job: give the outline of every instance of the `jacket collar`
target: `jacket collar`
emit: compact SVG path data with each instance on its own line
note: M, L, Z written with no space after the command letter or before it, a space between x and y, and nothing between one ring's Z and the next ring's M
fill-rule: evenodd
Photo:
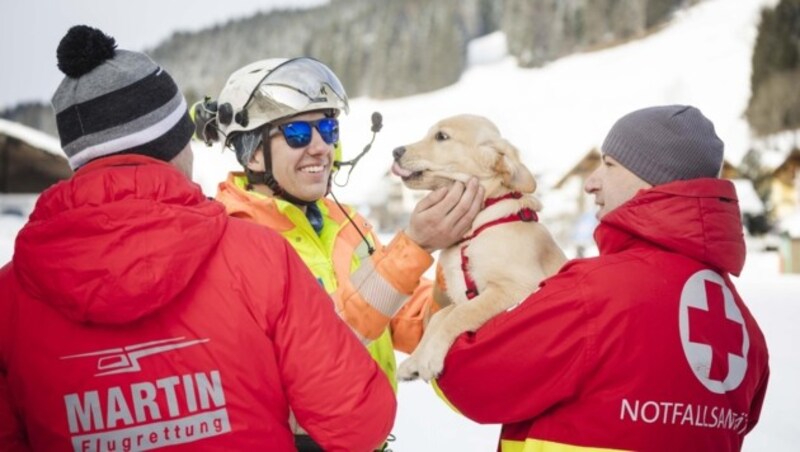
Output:
M594 235L601 254L615 253L631 247L635 242L645 242L667 250L693 258L719 270L739 275L743 267L746 253L740 212L734 185L728 180L708 178L674 182L639 191L636 196L603 217Z

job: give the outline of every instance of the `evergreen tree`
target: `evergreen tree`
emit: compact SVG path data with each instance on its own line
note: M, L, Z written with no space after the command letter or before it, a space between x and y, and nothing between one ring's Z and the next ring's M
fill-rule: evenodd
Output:
M759 134L763 135L800 127L800 70L800 0L782 0L775 8L763 11L752 59L751 96L746 115L753 129Z

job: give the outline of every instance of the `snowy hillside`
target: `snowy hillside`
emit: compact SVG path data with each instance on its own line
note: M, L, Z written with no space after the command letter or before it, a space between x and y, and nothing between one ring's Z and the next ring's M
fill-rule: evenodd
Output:
M747 150L750 134L743 115L750 93L749 82L752 50L761 8L775 5L775 0L709 0L679 14L668 27L643 39L601 51L567 57L539 69L519 69L513 58L507 56L504 36L500 33L491 34L473 43L469 55L471 65L456 85L431 93L387 101L360 98L352 100L350 115L342 119L342 134L346 158L355 156L369 139L370 114L377 110L383 114L384 126L371 152L362 159L348 186L337 190L340 200L360 204L391 165L391 149L420 139L434 122L442 118L461 113L481 114L494 121L504 135L522 151L525 161L539 178L544 191L590 149L600 145L607 131L616 119L634 109L657 104L686 103L695 105L711 118L726 146L726 159L737 164ZM198 160L201 185L212 193L226 166L235 166L234 158L220 159L219 152L204 151Z

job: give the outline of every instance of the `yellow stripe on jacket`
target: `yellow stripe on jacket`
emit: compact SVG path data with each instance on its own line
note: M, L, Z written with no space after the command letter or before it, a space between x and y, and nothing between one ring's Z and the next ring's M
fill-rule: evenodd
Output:
M528 437L525 441L505 440L501 440L500 452L505 452L625 452L618 449L612 449L589 447L576 446L557 442L539 440Z

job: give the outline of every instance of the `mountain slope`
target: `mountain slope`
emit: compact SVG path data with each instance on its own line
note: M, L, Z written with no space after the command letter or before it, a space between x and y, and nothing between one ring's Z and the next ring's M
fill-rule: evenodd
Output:
M355 156L368 139L369 118L374 109L383 113L385 125L370 153L363 158L348 187L336 191L347 201L362 202L390 166L393 147L419 140L434 122L444 117L461 113L474 113L487 116L497 124L504 135L520 149L527 164L538 175L544 191L589 150L600 145L607 131L616 119L634 109L657 104L685 103L696 105L714 121L718 133L726 144L726 158L736 164L748 149L750 137L749 127L743 116L749 97L750 63L761 7L774 5L774 0L710 0L682 12L664 29L643 39L605 50L565 57L539 69L520 69L513 57L505 56L503 35L492 35L472 43L474 50L472 62L457 84L431 93L394 100L355 99L351 105L351 114L342 119L345 158Z

